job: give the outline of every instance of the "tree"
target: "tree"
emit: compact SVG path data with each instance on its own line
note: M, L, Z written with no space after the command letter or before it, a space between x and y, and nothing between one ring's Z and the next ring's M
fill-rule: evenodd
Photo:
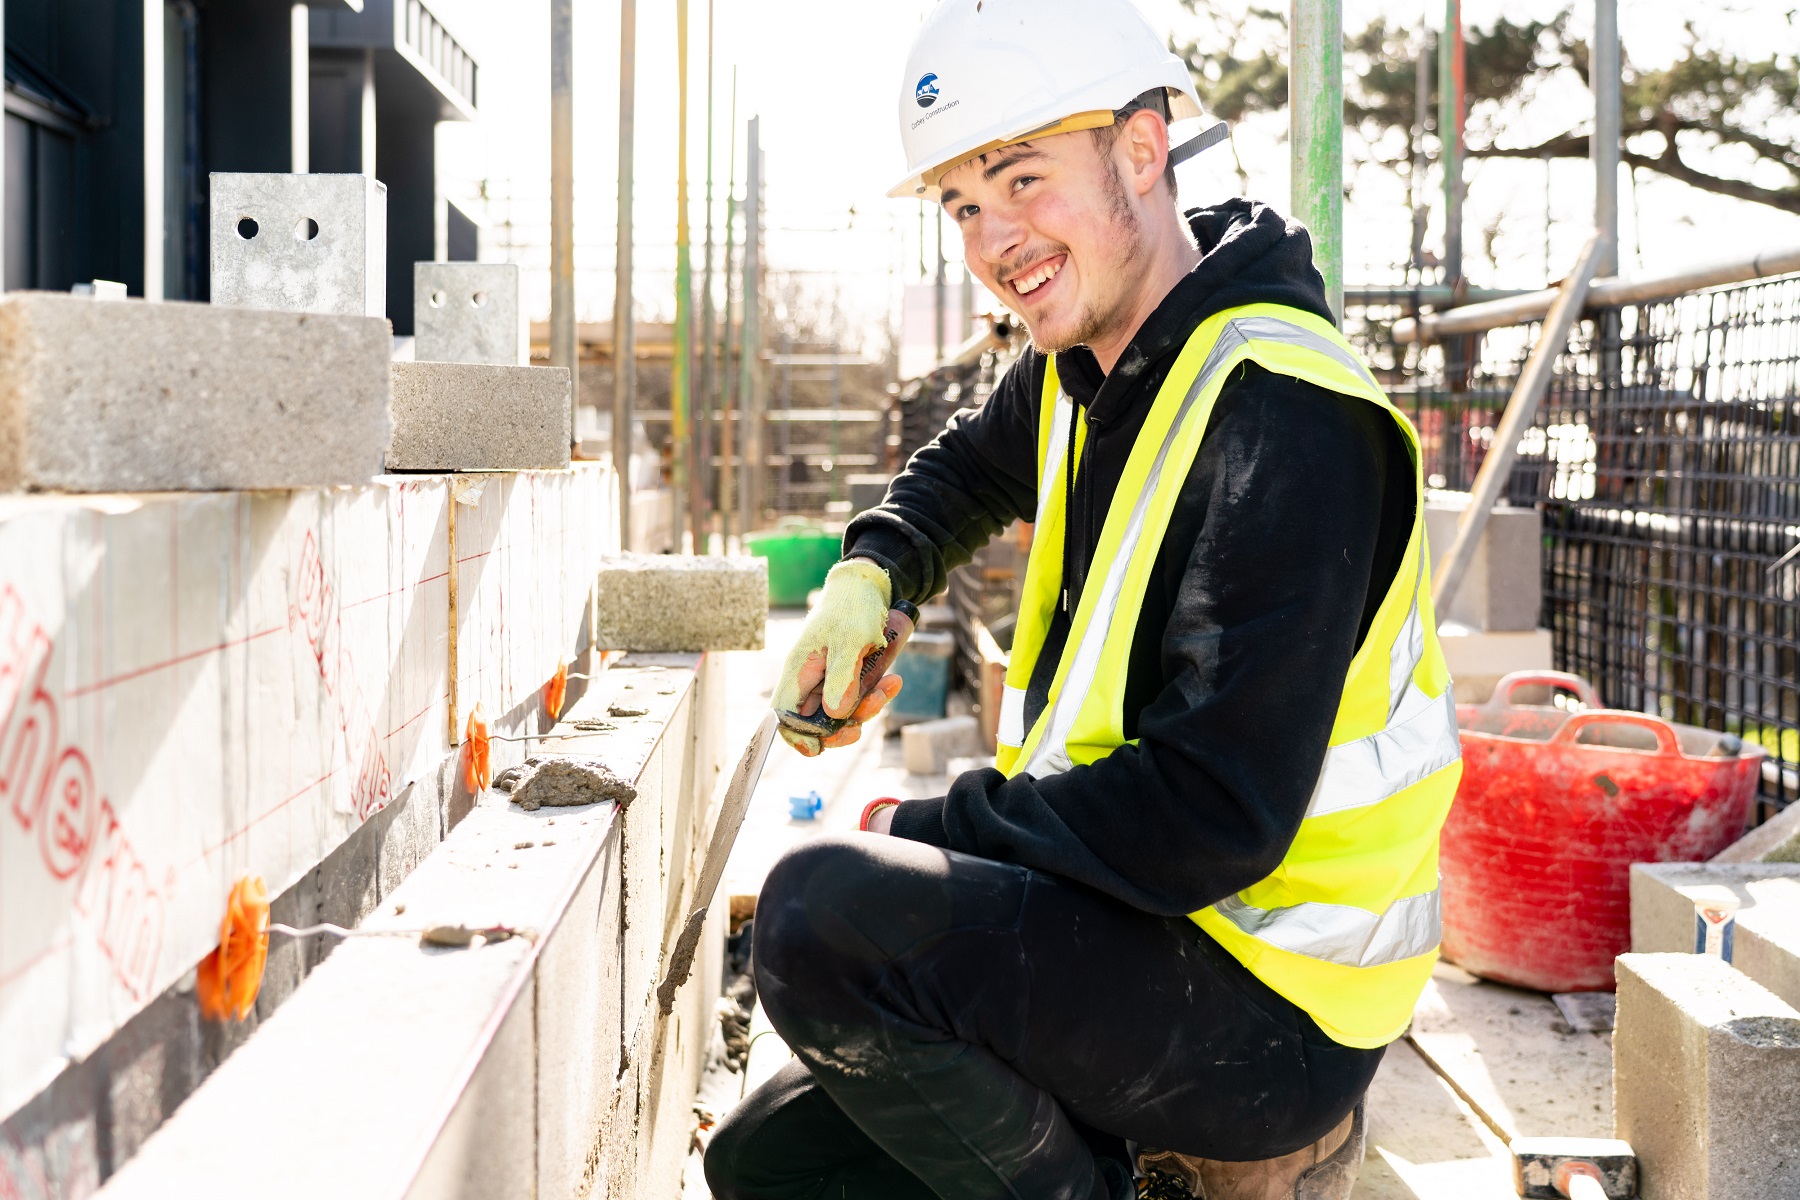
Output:
M1625 63L1622 91L1622 161L1704 190L1800 214L1800 57L1771 52L1767 58L1747 58L1709 43L1689 21L1684 56L1664 69L1641 69ZM1589 152L1591 117L1583 113L1562 132L1532 144L1508 144L1505 119L1561 72L1572 72L1587 86L1589 54L1587 42L1569 32L1570 12L1566 10L1547 22L1497 20L1490 28L1465 31L1468 155L1473 158L1586 158ZM1208 24L1201 36L1174 48L1188 63L1203 102L1226 121L1286 107L1285 13L1253 7L1228 13L1224 0L1183 0L1184 7ZM1361 130L1373 160L1401 171L1410 156L1380 150L1409 142L1416 109L1415 84L1420 38L1379 18L1346 38L1346 119ZM1436 73L1433 69L1425 128L1434 128Z

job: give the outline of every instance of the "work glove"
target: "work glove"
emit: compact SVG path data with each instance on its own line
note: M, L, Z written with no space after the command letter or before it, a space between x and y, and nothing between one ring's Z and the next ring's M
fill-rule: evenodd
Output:
M885 644L885 629L891 597L891 583L884 569L867 559L854 559L839 563L828 573L820 600L807 619L782 668L773 703L778 711L796 711L811 716L820 702L828 716L850 718L843 728L823 739L781 727L780 736L803 755L816 757L823 749L848 745L859 739L861 724L873 718L900 689L900 677L889 674L859 704L856 693L863 660L869 653ZM802 700L821 687L823 693L802 709Z

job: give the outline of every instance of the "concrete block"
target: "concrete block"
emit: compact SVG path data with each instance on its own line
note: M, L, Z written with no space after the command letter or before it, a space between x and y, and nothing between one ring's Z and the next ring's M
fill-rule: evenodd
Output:
M1617 958L1618 1014L1614 1040L1615 1133L1638 1151L1642 1200L1764 1200L1768 1197L1800 1195L1800 1106L1789 1101L1800 1092L1800 1013L1769 990L1717 958L1691 954L1628 954Z
M287 489L366 483L379 472L389 437L389 338L386 323L366 318L244 312L190 304L109 303L50 293L13 293L0 300L0 489L124 492Z
M520 266L512 263L421 262L414 265L414 358L419 361L529 366L529 324L521 297Z
M537 1187L537 1099L535 1081L539 1060L535 1018L535 981L527 979L511 1003L438 1133L404 1196L409 1200L485 1200L492 1197L524 1197L553 1194Z
M755 557L664 556L628 554L606 560L598 572L596 602L596 645L603 649L625 649L648 652L750 650L763 648L768 607L767 560Z
M890 474L850 474L847 479L848 495L852 515L874 508L883 502L892 479Z
M540 1072L537 1079L539 1196L575 1196L580 1194L594 1139L616 1085L624 1031L620 968L622 951L622 834L616 824L602 847L599 858L578 891L556 937L546 945L536 971L540 1062L568 1066Z
M1484 632L1451 622L1440 624L1439 639L1454 685L1456 701L1460 704L1483 703L1491 696L1499 680L1507 674L1521 670L1550 670L1555 666L1551 633L1546 628L1517 632Z
M1740 901L1733 937L1733 966L1800 1010L1800 864L1635 863L1630 876L1632 951L1639 953L1693 953L1695 938L1694 902L1704 889L1728 888Z
M1800 803L1791 803L1787 807L1748 833L1743 838L1713 858L1715 863L1800 863Z
M377 317L386 316L385 272L387 217L386 186L369 175L211 173L211 300L221 306Z
M1494 508L1465 579L1448 612L1438 613L1439 618L1488 632L1522 632L1537 628L1541 610L1541 516L1535 508L1501 507ZM1468 494L1437 492L1426 501L1426 526L1433 571L1454 542L1457 523L1467 506Z
M903 760L907 773L926 775L945 774L951 759L979 754L982 748L978 721L975 717L965 715L920 722L906 726L902 731Z
M565 368L506 366L436 362L393 362L392 367L394 434L385 460L388 471L434 471L560 469L570 465L570 408L569 375Z

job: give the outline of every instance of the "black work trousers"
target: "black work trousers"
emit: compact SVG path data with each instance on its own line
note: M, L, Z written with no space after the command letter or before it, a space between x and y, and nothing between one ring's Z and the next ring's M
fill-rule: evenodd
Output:
M1262 984L1185 917L1158 917L1052 875L899 839L860 834L822 838L790 851L769 874L758 903L753 957L761 1004L798 1059L745 1099L717 1128L705 1159L706 1177L717 1200L922 1200L933 1196L965 1200L1115 1200L1130 1195L1124 1139L1215 1159L1240 1161L1279 1156L1317 1141L1349 1113L1374 1076L1382 1052L1337 1045L1303 1012Z

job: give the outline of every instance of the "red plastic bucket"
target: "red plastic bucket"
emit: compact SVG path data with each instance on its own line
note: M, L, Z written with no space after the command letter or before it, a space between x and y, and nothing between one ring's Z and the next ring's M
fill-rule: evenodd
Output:
M1744 833L1765 752L1730 736L1633 712L1598 709L1598 697L1585 679L1557 672L1520 672L1503 678L1486 706L1458 706L1464 767L1457 797L1442 832L1441 860L1444 957L1483 977L1548 992L1613 989L1613 959L1630 945L1629 868L1633 862L1699 861L1712 857ZM1589 710L1512 704L1514 690L1530 685L1572 692Z

